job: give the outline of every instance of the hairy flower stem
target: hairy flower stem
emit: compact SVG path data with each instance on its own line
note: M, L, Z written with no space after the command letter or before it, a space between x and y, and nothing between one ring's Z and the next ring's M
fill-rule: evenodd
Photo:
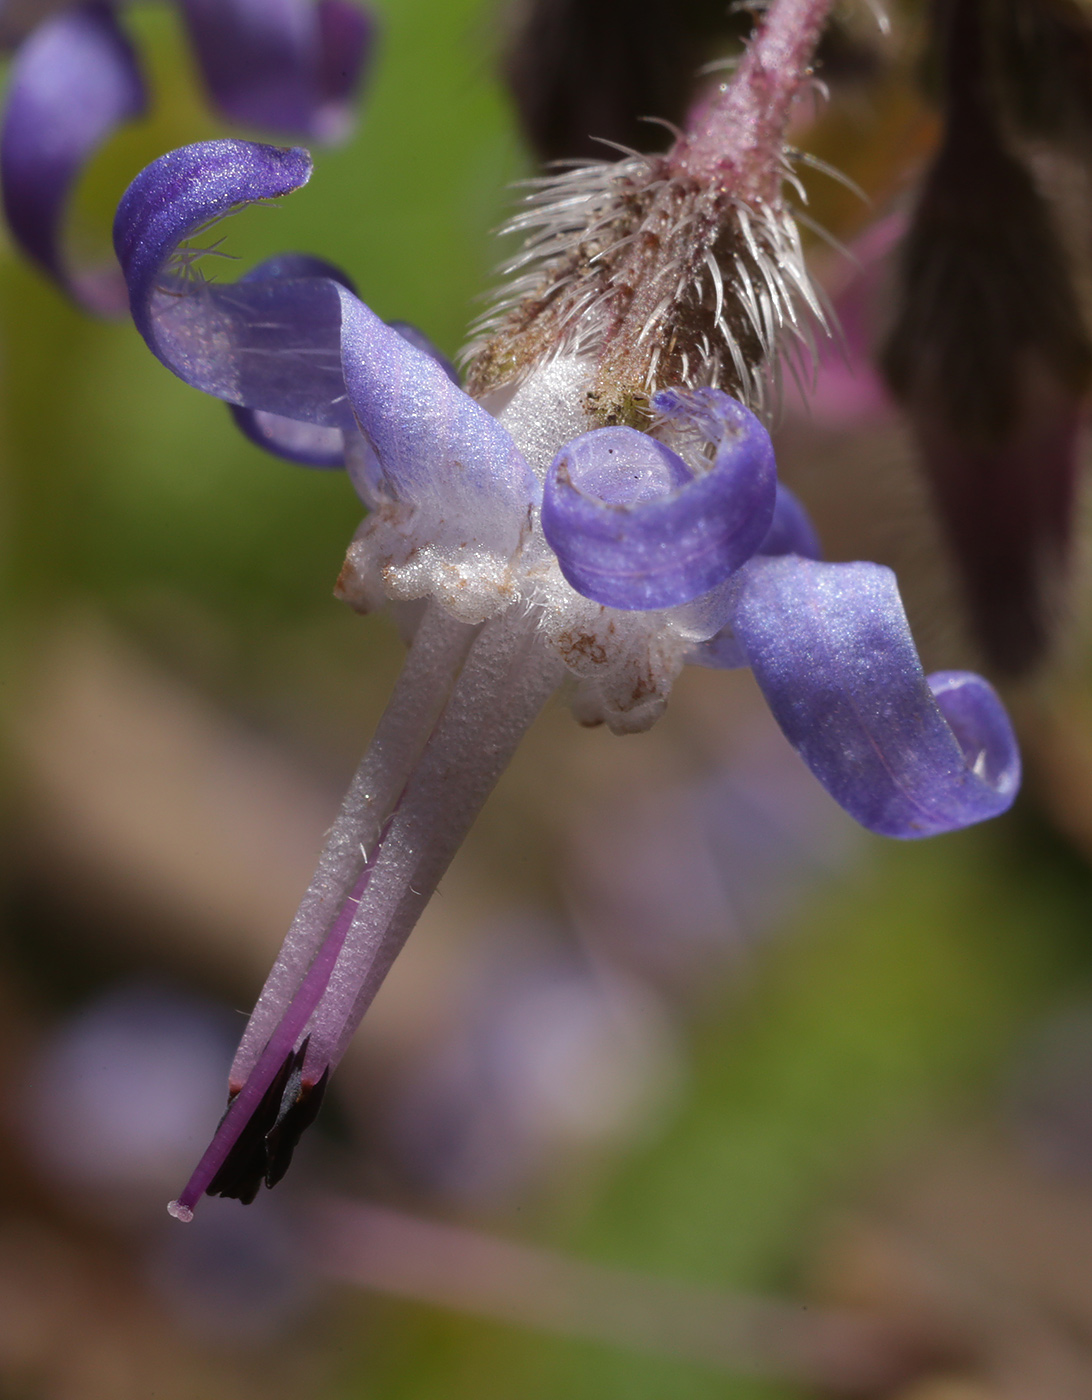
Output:
M564 353L589 365L583 409L594 426L622 424L648 430L650 400L660 388L719 387L761 414L779 380L778 356L811 358L811 322L825 329L822 311L808 279L794 217L783 196L783 184L794 179L785 139L796 99L810 81L812 56L832 0L772 0L734 75L699 101L671 150L661 156L638 156L558 172L537 183L508 230L526 234L524 249L504 270L515 275L478 326L468 352L468 391L478 397L525 378L542 362Z
M812 74L809 64L833 0L774 0L732 77L697 104L684 131L662 161L659 189L644 214L641 235L633 241L614 279L627 293L603 339L594 392L599 405L620 418L665 371L677 384L715 383L759 408L786 328L798 329L793 304L801 298L821 324L823 319L810 288L793 219L784 206L781 188L788 172L784 142L795 101Z
M513 610L477 628L455 622L436 604L427 608L401 678L329 838L319 866L245 1034L232 1072L230 1105L211 1144L171 1212L187 1220L203 1191L220 1189L216 1177L241 1142L248 1153L255 1135L266 1136L287 1064L298 1070L300 1103L336 1063L467 832L527 729L564 674L562 661L538 639L536 620ZM251 1181L244 1170L243 1191Z
M768 202L778 197L781 175L778 162L795 100L810 76L813 54L834 0L777 0L768 11L729 83L723 84L698 103L689 116L686 132L667 155L674 170L713 182L730 181L736 194Z

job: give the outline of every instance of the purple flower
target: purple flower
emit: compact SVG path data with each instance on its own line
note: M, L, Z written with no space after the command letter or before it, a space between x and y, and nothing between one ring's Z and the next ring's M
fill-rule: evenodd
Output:
M668 156L562 176L560 193L533 197L530 292L502 303L476 353L472 398L418 333L380 321L335 271L299 254L269 261L230 286L203 281L193 235L238 206L287 194L310 178L307 152L219 140L172 152L144 170L121 200L114 237L136 324L155 355L190 384L231 403L251 437L278 454L323 467L343 461L369 512L349 551L337 592L361 611L394 604L413 635L407 662L245 1033L231 1073L229 1106L209 1148L171 1212L187 1220L203 1191L247 1199L279 1178L347 1042L527 726L564 679L580 721L635 733L655 722L684 663L751 667L783 731L828 791L866 827L906 839L955 829L1005 811L1019 786L1019 756L1005 712L987 683L966 672L924 676L890 571L867 563L823 564L803 508L778 484L770 441L758 418L719 385L737 382L758 401L781 328L796 332L795 302L812 300L790 218L761 162L780 162L783 125L820 24L821 0L778 0L745 63ZM627 210L658 222L663 204L679 219L658 241L673 276L686 227L684 279L656 302L640 278L664 284L642 228L626 230ZM783 120L766 109L731 162L717 157L718 123L777 99ZM594 239L613 275L593 267L590 290L563 276L565 241L585 263ZM762 77L772 52L796 55L772 85ZM726 278L713 253L738 237L740 250ZM707 277L708 302L695 305L692 275ZM642 331L632 314L639 300L650 302ZM565 229L586 218L585 245Z
M560 356L526 378L494 417L459 389L440 360L379 319L343 284L296 257L267 264L233 286L203 282L181 240L238 205L287 193L308 180L307 154L223 140L172 152L137 177L120 206L114 233L137 324L156 355L190 383L241 407L255 436L277 450L291 428L290 456L330 463L335 437L369 513L350 551L338 591L358 607L425 601L407 663L243 1040L232 1074L232 1101L212 1145L174 1210L186 1218L203 1190L247 1197L280 1175L359 1019L527 725L568 672L579 717L626 733L655 720L683 663L750 664L784 732L827 789L865 826L896 837L926 836L993 816L1009 807L1018 783L1018 757L1008 720L987 683L966 673L923 675L890 571L870 564L823 564L810 557L815 541L800 507L777 485L770 442L758 419L719 389L665 390L653 396L654 433L618 426L579 432L580 363Z
M42 5L46 15L19 46L12 67L0 138L0 185L8 224L19 247L88 310L109 311L124 307L124 292L113 269L70 269L62 245L63 220L76 182L93 153L119 126L144 114L148 99L136 56L112 0L89 0L64 7ZM229 120L286 136L323 141L345 136L351 119L351 103L369 57L374 25L369 13L351 0L177 0L212 104Z

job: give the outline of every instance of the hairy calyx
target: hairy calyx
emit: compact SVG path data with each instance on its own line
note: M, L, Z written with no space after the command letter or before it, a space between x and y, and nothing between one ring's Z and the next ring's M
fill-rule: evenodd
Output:
M507 281L467 350L467 389L479 398L522 377L556 353L588 357L592 365L583 405L593 424L648 426L647 401L661 387L719 387L760 412L778 373L778 354L810 349L809 318L823 325L823 316L805 270L796 224L785 198L784 184L794 182L784 134L795 100L809 80L811 54L829 6L826 0L790 0L771 8L730 82L722 82L694 110L687 130L662 157L627 153L622 160L579 166L534 182L524 208L507 227L526 236L524 247L503 269Z

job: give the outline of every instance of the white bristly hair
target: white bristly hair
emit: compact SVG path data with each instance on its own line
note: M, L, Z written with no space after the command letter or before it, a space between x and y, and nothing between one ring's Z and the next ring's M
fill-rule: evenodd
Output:
M723 181L711 185L672 170L669 156L644 156L626 149L619 160L576 165L528 182L524 205L502 232L525 235L523 247L501 270L505 281L476 325L464 354L469 390L477 396L522 380L535 368L564 354L596 365L585 407L595 422L642 421L648 399L662 386L720 387L767 416L777 399L782 358L795 376L808 373L814 347L813 328L827 329L826 317L805 268L796 220L786 201L743 197ZM802 195L787 152L782 158L781 180Z

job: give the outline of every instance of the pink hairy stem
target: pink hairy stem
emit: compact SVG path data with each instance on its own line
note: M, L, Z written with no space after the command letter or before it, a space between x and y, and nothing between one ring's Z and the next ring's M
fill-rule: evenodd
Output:
M781 154L794 102L811 77L811 61L834 0L776 0L767 11L731 79L719 85L696 104L689 115L686 132L667 157L675 173L690 175L708 184L730 186L742 197L771 203L777 198L782 177Z

